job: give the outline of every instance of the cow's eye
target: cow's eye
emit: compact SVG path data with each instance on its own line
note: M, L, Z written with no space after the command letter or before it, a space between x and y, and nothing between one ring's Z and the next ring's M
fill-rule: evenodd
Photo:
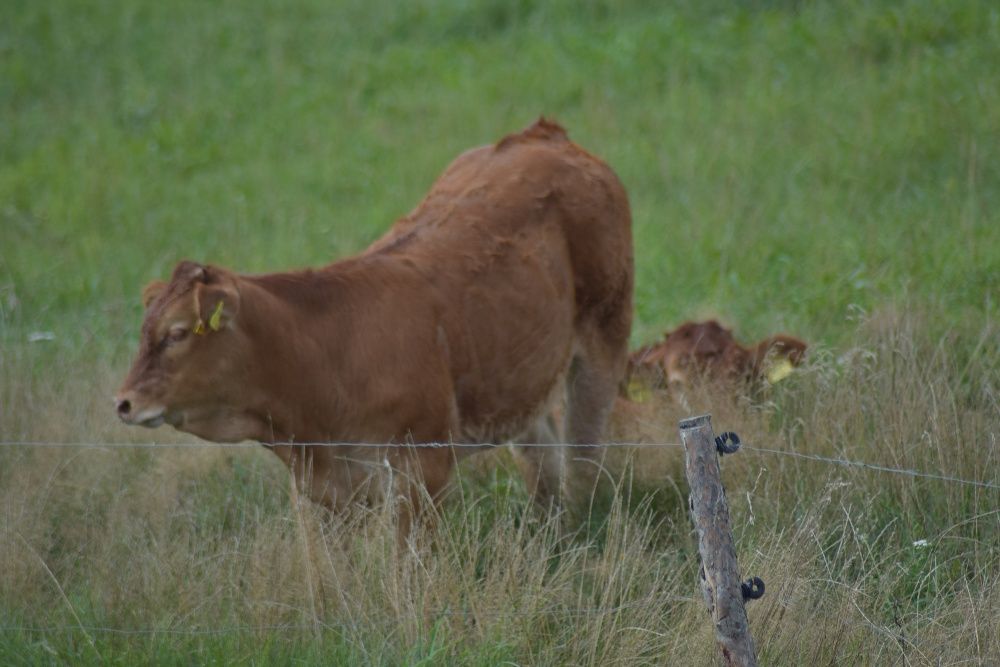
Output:
M167 345L175 344L184 340L189 335L189 329L181 327L173 327L168 332L164 340Z

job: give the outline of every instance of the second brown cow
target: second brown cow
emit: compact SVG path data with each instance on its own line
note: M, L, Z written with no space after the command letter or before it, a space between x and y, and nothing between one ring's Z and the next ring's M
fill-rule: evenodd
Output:
M362 254L319 269L246 276L218 267L182 261L168 282L147 286L139 351L116 399L118 416L127 423L153 427L164 423L214 442L253 440L264 443L290 467L313 499L337 509L354 500L406 496L417 506L423 493L438 498L458 458L476 448L361 447L361 443L488 443L566 441L586 445L599 444L626 362L632 314L633 262L630 212L623 185L603 162L571 142L560 126L542 119L527 130L457 157L421 203ZM539 501L547 502L559 495L565 453L555 448L525 448L526 478ZM565 403L565 435L552 422L553 409ZM359 443L318 447L293 443Z
M740 344L729 330L714 320L700 322L686 322L672 331L666 333L662 342L640 348L630 355L628 369L629 381L638 381L650 386L667 385L684 385L700 380L729 384L762 380L777 381L804 360L807 343L791 336L780 334L767 338L749 347Z

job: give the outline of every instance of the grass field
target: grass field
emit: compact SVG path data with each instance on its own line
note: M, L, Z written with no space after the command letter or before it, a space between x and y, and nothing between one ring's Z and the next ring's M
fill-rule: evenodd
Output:
M658 397L615 425L622 438L677 443L676 418L705 409L752 444L1000 483L1000 9L985 1L675 3L487 1L102 2L9 0L0 5L0 441L191 442L169 431L139 432L118 425L108 404L139 338L139 288L187 257L250 272L322 264L360 250L414 204L452 157L548 114L614 167L629 190L634 215L637 271L636 345L687 318L718 315L747 340L786 330L814 344L807 367L753 402L694 394L683 408ZM462 469L432 545L398 552L384 513L327 522L294 498L278 460L257 449L3 449L0 453L0 663L501 664L714 664L716 651L696 582L697 558L687 520L679 449L641 450L608 463L623 492L598 499L590 520L573 532L535 515L506 454L486 456ZM892 475L749 451L723 461L742 566L768 583L768 594L749 608L762 665L1000 664L1000 490Z

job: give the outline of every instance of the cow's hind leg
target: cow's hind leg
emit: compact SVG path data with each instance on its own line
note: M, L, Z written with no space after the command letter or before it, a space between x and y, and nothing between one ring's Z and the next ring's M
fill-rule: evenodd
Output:
M623 374L627 356L626 341L610 342L598 335L586 338L570 364L567 386L567 430L568 442L575 445L600 445L605 435L605 427L617 394L620 381Z
M515 460L526 483L529 492L537 504L546 511L555 508L561 504L565 470L565 460L563 448L558 445L562 442L561 415L553 409L533 425L518 441L515 448Z
M574 495L580 492L590 494L603 465L604 449L600 446L605 439L607 423L618 391L619 383L624 372L627 356L627 338L611 337L596 332L591 335L581 337L578 351L571 362L567 385L567 420L566 427L569 446L570 471L568 477Z

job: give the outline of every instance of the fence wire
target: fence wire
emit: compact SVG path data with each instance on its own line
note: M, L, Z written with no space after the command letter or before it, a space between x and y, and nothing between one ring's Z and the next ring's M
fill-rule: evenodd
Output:
M469 443L280 443L273 445L250 443L179 442L167 443L144 442L136 443L16 441L0 441L0 448L85 448L109 450L122 449L196 449L203 448L248 449L285 445L298 446L373 449L406 448L460 448L493 449L508 445ZM238 625L210 628L128 628L82 625L27 626L0 625L0 633L24 632L29 633L76 633L127 636L215 636L243 633L332 630L347 631L356 629L346 624L331 624L317 620L310 624ZM747 452L805 460L813 462L964 485L1000 491L1000 483L969 479L874 463L743 444L740 448ZM556 614L575 616L614 614L655 601L679 603L699 602L696 598L656 595L616 606L573 609L557 606L527 611L529 616ZM682 443L636 442L615 442L593 445L566 443L518 443L514 446L549 448L684 448ZM424 613L428 617L502 618L509 616L525 617L524 610L494 611L446 610ZM416 616L422 612L415 611L395 618L396 622Z
M561 443L523 443L501 444L463 443L345 443L341 442L264 444L258 443L179 442L165 443L146 442L130 443L78 442L70 441L58 442L36 441L0 441L0 448L69 448L114 449L197 449L212 448L235 449L256 449L282 446L369 449L415 448L499 449L507 446L541 448L576 448L593 450L599 448L684 448L682 443L644 442L615 442L595 444ZM878 472L959 484L993 490L1000 490L1000 483L981 480L972 480L949 475L883 465L869 462L748 445L744 443L740 449L744 451L795 458L845 467L851 467Z
M987 481L965 479L953 476L925 472L912 469L899 468L866 462L809 454L787 450L780 450L744 445L740 448L752 452L783 456L848 467L855 467L873 471L954 483L989 489L1000 490L1000 484Z
M581 448L585 449L606 448L628 448L683 447L682 443L620 442L592 444L564 443L406 443L293 442L268 444L247 442L234 443L212 442L178 442L156 443L152 442L132 443L76 442L14 441L0 441L0 447L79 448L125 449L202 448L254 449L290 446L297 447L322 447L376 449L407 448L450 448L497 449L509 446L541 448Z

